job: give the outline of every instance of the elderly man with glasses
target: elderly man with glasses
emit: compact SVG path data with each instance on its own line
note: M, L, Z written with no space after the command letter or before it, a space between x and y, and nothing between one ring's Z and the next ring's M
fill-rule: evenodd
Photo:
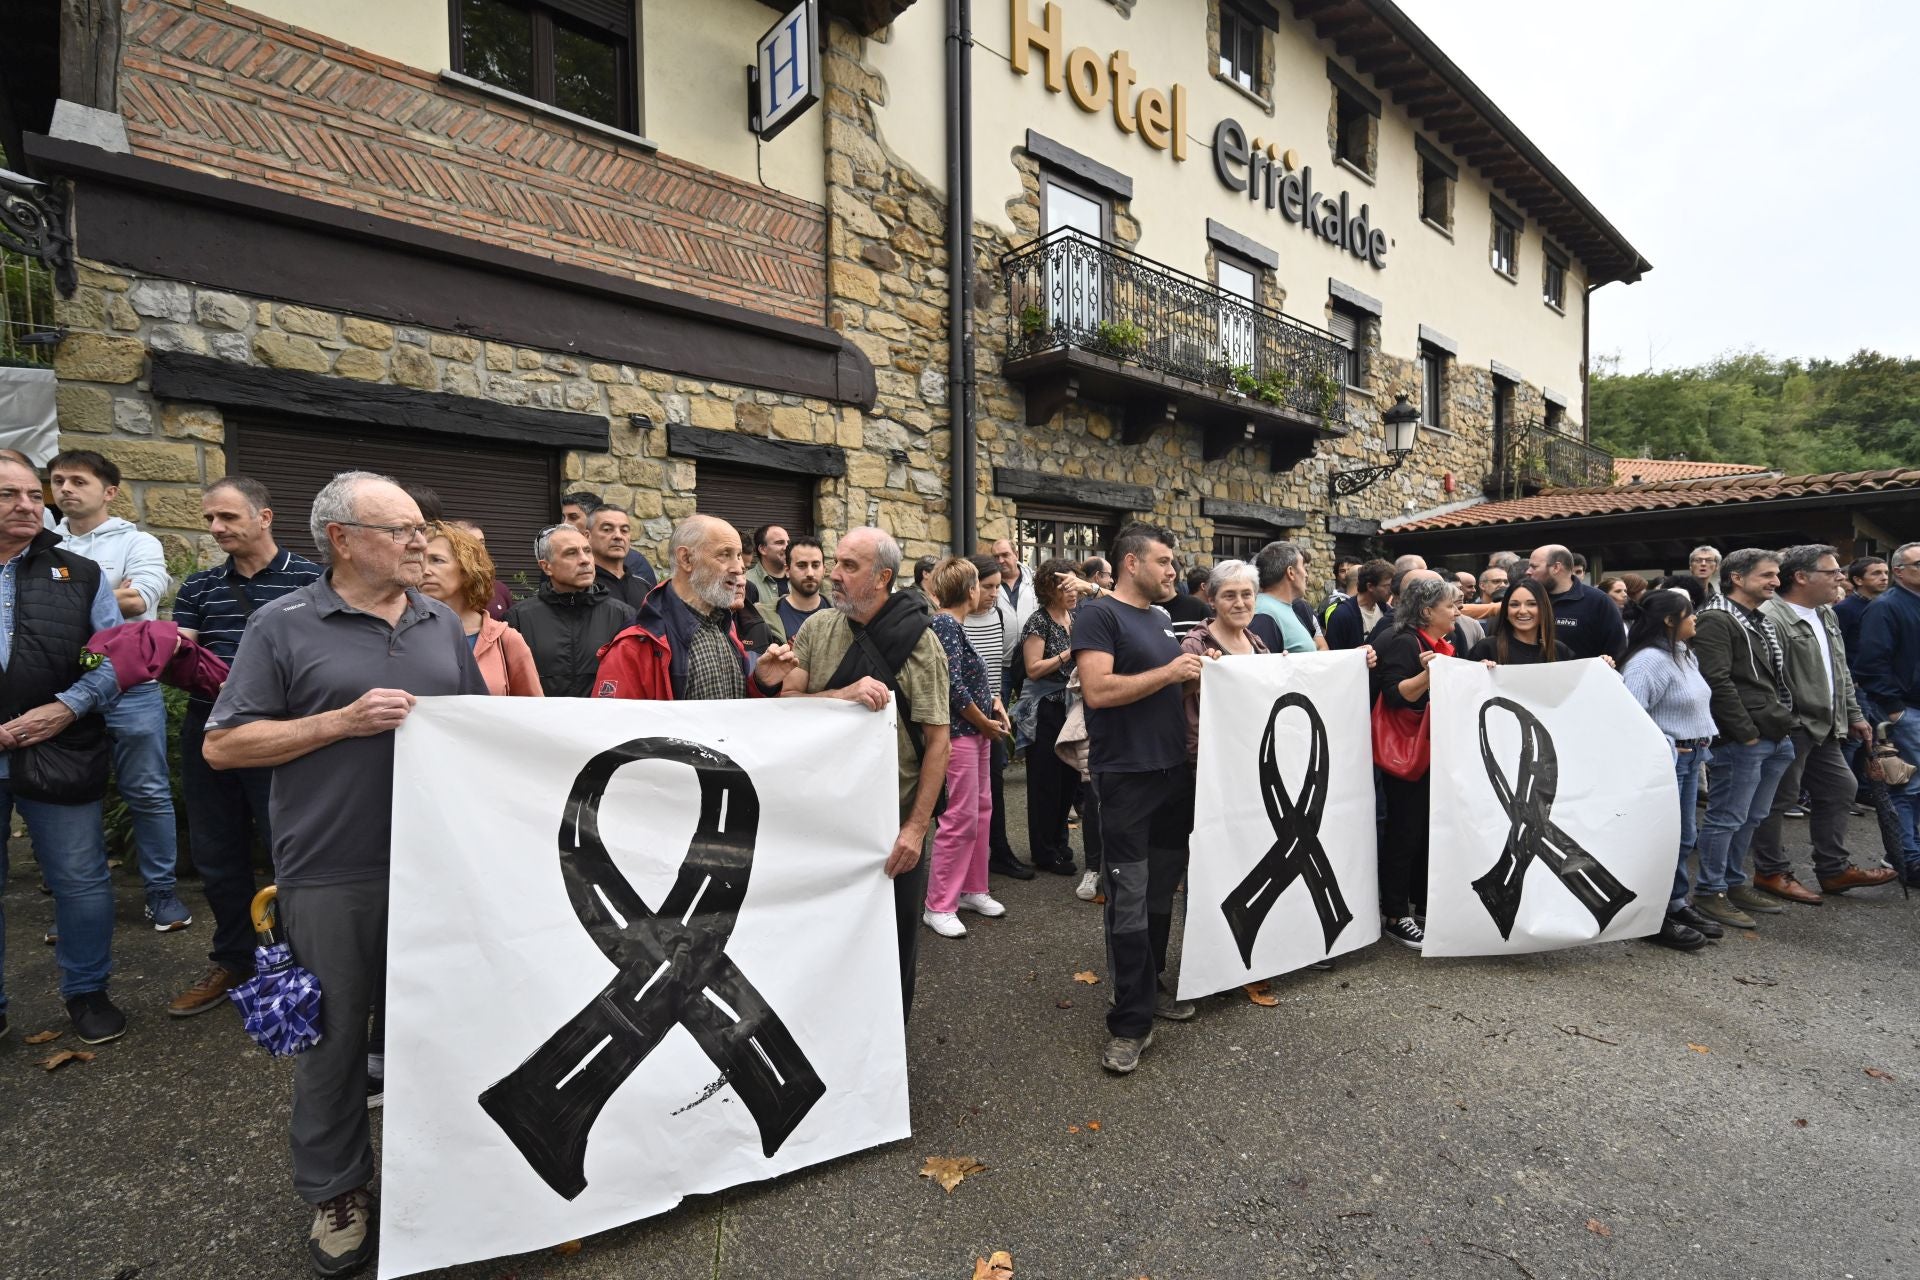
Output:
M1906 761L1920 763L1920 718L1912 714L1920 705L1920 541L1901 545L1888 560L1893 584L1870 603L1861 618L1860 650L1855 659L1855 673L1862 689L1891 727L1893 741ZM1920 887L1920 836L1916 836L1916 821L1920 819L1920 774L1894 798L1903 812L1904 884Z
M337 474L314 498L309 528L328 565L326 577L261 605L252 615L228 678L206 722L204 756L213 769L272 769L270 808L280 924L289 944L323 989L321 1040L295 1060L290 1136L294 1189L315 1211L306 1248L310 1265L321 1275L346 1274L371 1256L374 1164L368 1120L380 1032L368 1033L384 988L394 735L420 697L488 692L457 615L419 590L429 538L417 504L396 482L369 472Z
M1709 545L1695 547L1689 554L1690 574L1701 583L1708 598L1719 594L1719 573L1722 557L1716 548Z

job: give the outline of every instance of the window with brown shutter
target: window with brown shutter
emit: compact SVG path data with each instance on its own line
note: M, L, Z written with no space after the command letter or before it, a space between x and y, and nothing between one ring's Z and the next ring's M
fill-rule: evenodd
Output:
M748 557L752 557L751 534L761 525L778 524L791 535L815 533L816 527L815 506L816 476L700 459L696 461L695 497L698 512L728 521L740 532Z
M318 554L308 528L313 496L339 471L363 469L434 489L448 518L470 520L481 527L498 572L519 595L529 594L539 583L532 543L541 529L558 521L560 450L537 446L289 421L277 422L236 415L228 417L232 472L255 479L268 486L277 542L310 559Z

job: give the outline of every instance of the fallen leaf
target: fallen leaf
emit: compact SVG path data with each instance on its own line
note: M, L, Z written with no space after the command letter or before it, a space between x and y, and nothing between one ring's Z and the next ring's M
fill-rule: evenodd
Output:
M62 1032L58 1030L46 1030L26 1036L24 1042L28 1045L38 1045L50 1042L60 1037Z
M1611 1238L1613 1233L1607 1224L1595 1218L1589 1218L1585 1224L1589 1231L1604 1238Z
M1101 1129L1101 1124L1097 1121L1088 1121L1087 1128L1093 1132L1099 1132Z
M1007 1250L994 1251L988 1258L976 1258L973 1280L1010 1280L1013 1275L1013 1260Z
M1808 1127L1808 1120L1801 1118L1795 1118L1793 1121L1794 1126L1798 1128L1804 1128Z
M50 1073L69 1062L87 1063L94 1060L95 1054L87 1051L61 1050L36 1064Z
M1077 1125L1068 1125L1068 1133L1076 1134L1080 1132L1080 1127Z
M985 1170L987 1166L971 1157L928 1156L919 1176L935 1180L949 1194L967 1177Z
M1103 891L1102 893L1097 893L1091 901L1093 905L1103 905L1108 900Z
M1690 1050L1700 1054L1706 1054L1711 1052L1709 1047L1701 1044L1689 1042L1687 1046Z
M1864 1069L1865 1074L1872 1078L1890 1082L1894 1081L1895 1077L1882 1069L1869 1067Z
M1088 985L1099 985L1100 979L1095 972L1089 970L1076 972L1073 976L1074 981Z
M1073 1003L1071 999L1062 999L1056 1002L1056 1008L1063 1009L1069 1009L1073 1007Z
M580 1252L583 1247L583 1242L578 1239L567 1241L553 1247L552 1252L559 1256L571 1256Z

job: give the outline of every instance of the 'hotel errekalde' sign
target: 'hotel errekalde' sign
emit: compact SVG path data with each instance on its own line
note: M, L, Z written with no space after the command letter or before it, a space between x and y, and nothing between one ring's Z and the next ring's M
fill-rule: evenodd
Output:
M1094 115L1110 110L1115 127L1184 163L1187 155L1186 136L1187 89L1177 82L1167 90L1139 85L1129 51L1121 49L1104 58L1089 47L1069 47L1064 37L1064 16L1058 3L1043 4L1039 23L1029 17L1028 0L1010 0L1012 45L1010 60L1014 72L1028 75L1033 51L1040 54L1044 82L1050 92L1065 92L1080 109ZM1390 237L1371 223L1370 206L1363 202L1355 210L1350 193L1327 194L1315 189L1311 165L1295 173L1276 157L1276 148L1252 138L1237 120L1223 117L1214 128L1212 146L1215 175L1224 186L1379 270L1384 268Z

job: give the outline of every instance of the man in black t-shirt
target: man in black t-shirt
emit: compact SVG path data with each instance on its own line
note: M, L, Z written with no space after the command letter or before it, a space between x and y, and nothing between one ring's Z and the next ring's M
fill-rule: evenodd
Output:
M1101 1057L1104 1068L1121 1075L1132 1071L1151 1040L1154 1017L1185 1021L1194 1015L1194 1006L1159 988L1170 935L1173 893L1185 872L1192 814L1192 774L1186 763L1184 685L1199 678L1204 659L1181 651L1166 614L1154 606L1174 597L1176 573L1172 534L1152 526L1133 523L1122 530L1111 549L1117 582L1111 595L1085 604L1075 611L1072 642L1086 706L1090 769L1097 795L1105 844L1106 924L1114 1004L1107 1018L1111 1038Z

